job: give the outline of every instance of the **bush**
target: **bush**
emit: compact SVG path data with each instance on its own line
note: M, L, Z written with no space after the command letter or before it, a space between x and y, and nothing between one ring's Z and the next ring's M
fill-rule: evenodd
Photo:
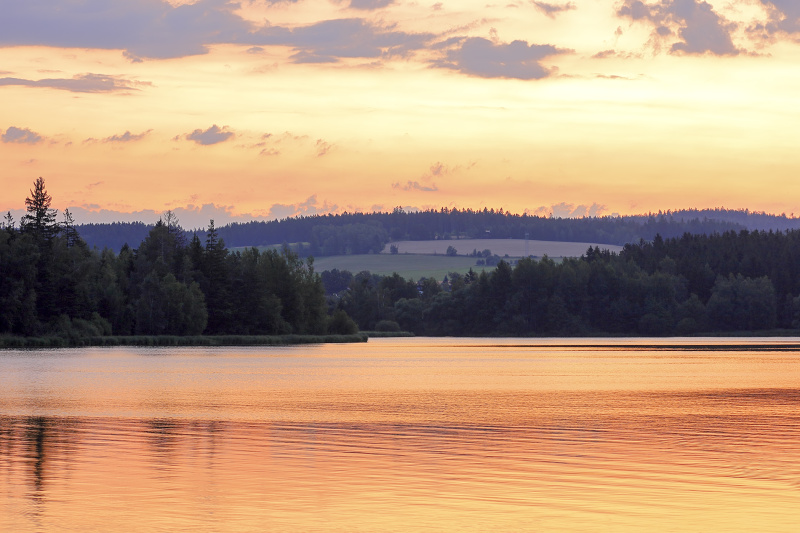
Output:
M388 320L381 320L375 325L375 330L381 332L397 332L401 331L400 325L396 321Z
M358 326L354 320L343 310L340 309L334 312L332 316L329 318L328 327L328 333L339 335L351 335L358 332Z

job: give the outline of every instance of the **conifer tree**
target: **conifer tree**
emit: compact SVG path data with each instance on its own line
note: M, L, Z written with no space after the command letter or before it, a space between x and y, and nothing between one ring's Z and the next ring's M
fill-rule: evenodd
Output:
M3 222L4 229L11 231L14 230L14 222L13 217L10 212L9 210L6 215L4 217L4 224Z
M73 247L80 241L80 237L74 225L74 219L68 208L64 213L63 229L66 240L67 247Z
M34 183L34 188L30 190L31 197L26 198L25 202L27 210L27 214L22 217L21 224L21 229L25 232L30 232L40 242L45 241L49 241L58 233L60 229L56 221L57 210L50 208L52 198L46 190L43 178L39 177Z

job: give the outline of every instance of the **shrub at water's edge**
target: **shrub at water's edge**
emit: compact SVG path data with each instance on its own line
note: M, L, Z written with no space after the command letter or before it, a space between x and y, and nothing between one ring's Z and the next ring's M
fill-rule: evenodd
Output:
M366 334L370 338L385 338L408 337L413 337L417 336L412 332L406 331L363 331L360 333Z

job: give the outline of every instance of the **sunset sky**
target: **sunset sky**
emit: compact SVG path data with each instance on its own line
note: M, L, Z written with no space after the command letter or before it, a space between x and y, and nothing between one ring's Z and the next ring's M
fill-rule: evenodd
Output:
M20 215L33 180L42 175L58 209L70 208L78 223L120 220L155 221L163 210L174 209L185 227L203 227L211 217L220 225L233 221L332 212L451 207L492 208L560 216L635 213L689 207L726 207L800 214L800 3L796 0L613 0L533 1L277 0L27 0L0 3L0 210Z

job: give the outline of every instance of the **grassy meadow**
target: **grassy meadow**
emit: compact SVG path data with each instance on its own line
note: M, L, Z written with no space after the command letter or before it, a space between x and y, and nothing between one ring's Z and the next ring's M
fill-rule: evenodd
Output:
M354 255L321 257L315 259L314 266L317 272L334 269L345 270L355 273L366 270L374 274L385 275L390 275L396 272L404 278L417 280L422 277L433 277L440 280L450 272L467 273L471 267L476 273L486 268L492 269L493 267L475 266L476 258L460 256L450 257L442 255L402 254L393 255L385 254L369 254L367 255Z
M448 247L453 246L459 255L468 255L474 250L481 252L486 249L502 257L506 255L512 258L526 257L530 255L539 258L545 255L551 258L578 257L585 253L590 246L608 250L618 253L622 250L622 246L592 243L548 241L517 239L460 239L456 240L398 241L387 244L382 253L389 254L391 244L397 246L400 254L445 254Z

